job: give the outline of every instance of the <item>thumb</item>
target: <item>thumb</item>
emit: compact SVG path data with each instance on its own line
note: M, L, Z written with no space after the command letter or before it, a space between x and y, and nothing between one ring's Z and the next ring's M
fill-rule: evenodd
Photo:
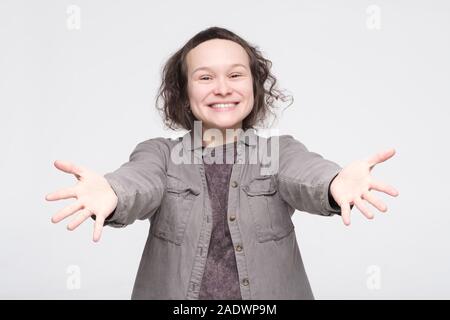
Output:
M54 166L58 169L66 173L74 174L78 180L81 176L82 176L85 171L85 169L81 166L80 166L68 161L57 160L54 162Z
M103 216L97 215L95 221L94 229L93 240L94 242L98 242L100 240L104 223L105 218Z

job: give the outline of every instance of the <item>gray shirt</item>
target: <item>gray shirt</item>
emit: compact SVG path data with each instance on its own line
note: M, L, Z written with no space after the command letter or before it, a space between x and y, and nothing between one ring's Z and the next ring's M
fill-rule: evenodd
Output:
M329 184L342 168L337 164L308 149L299 141L288 135L264 138L259 136L252 129L238 136L236 162L231 166L226 212L227 222L234 249L241 299L310 299L314 298L302 260L291 218L295 210L326 216L340 214L340 207L330 204ZM161 137L153 138L139 143L130 155L129 161L113 172L104 175L119 198L115 211L105 224L115 227L123 227L137 220L150 220L150 229L133 288L132 299L199 299L202 280L207 266L207 256L213 229L213 204L208 189L201 145L195 143L202 132L192 130L181 138L173 140ZM267 171L268 163L276 164Z

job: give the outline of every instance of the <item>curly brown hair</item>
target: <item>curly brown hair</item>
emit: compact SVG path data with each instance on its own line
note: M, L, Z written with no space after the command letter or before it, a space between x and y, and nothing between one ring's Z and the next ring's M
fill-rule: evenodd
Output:
M275 116L271 109L275 108L275 100L280 100L284 102L290 100L289 107L293 101L293 97L289 95L285 95L282 91L276 88L276 79L270 71L272 64L270 60L264 58L257 46L253 46L249 43L234 33L226 29L218 27L210 27L198 33L193 37L180 49L171 56L165 64L162 71L162 79L156 100L156 107L160 113L166 126L172 130L183 128L192 131L196 118L190 110L189 99L187 91L187 68L186 57L189 51L198 45L206 41L214 39L220 39L231 40L242 46L248 54L253 83L254 103L252 110L242 122L242 129L255 128L259 123L263 124L269 112ZM160 98L164 102L160 106Z

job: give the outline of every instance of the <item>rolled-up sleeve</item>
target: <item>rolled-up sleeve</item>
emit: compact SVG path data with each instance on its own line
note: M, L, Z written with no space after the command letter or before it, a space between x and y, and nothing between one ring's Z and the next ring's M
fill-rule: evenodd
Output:
M279 168L277 176L278 183L278 187L281 197L290 205L294 208L300 211L328 216L336 214L341 214L341 210L331 197L330 189L330 185L332 181L338 174L342 170L341 166L334 162L323 158L320 154L309 151L304 144L294 138L290 135L283 135L279 137Z
M160 206L164 193L166 185L166 158L162 148L161 138L153 138L140 143L135 148L129 157L129 161L113 172L107 173L104 176L111 186L118 198L118 202L117 206L110 216L105 220L105 224L114 227L124 227L132 223L137 219L142 220L149 219L157 210Z

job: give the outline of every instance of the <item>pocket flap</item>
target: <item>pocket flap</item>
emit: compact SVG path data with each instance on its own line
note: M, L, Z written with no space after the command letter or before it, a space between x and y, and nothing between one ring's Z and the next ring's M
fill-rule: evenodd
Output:
M175 193L178 194L182 194L188 192L193 193L191 194L197 195L200 193L199 189L196 187L186 183L179 179L173 176L167 176L167 192Z
M263 176L258 176L252 179L248 184L243 186L244 191L250 196L269 195L275 194L277 190L276 185L276 180L274 176L272 175L267 175Z

